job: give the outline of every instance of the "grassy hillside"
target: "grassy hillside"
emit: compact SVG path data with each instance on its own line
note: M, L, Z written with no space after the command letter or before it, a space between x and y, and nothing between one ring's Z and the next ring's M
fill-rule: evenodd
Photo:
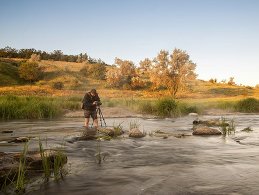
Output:
M0 86L14 85L18 85L23 83L23 82L19 77L18 72L18 68L15 64L11 63L4 62L0 62Z
M0 95L17 94L26 95L26 93L33 95L69 95L73 94L81 95L92 88L97 88L102 97L111 98L139 98L143 99L150 98L155 98L155 99L169 96L168 90L161 90L153 91L149 89L143 90L137 90L133 91L129 90L114 89L106 88L106 80L96 80L85 75L80 71L88 64L82 63L55 61L50 61L42 60L39 64L44 72L42 79L33 85L24 86L24 82L19 78L17 65L18 66L22 60L16 59L1 59L0 64ZM195 100L208 99L213 102L221 100L225 101L232 100L239 100L248 97L254 97L259 99L259 88L254 88L242 86L235 86L219 83L212 83L207 81L197 80L189 84L189 87L183 91L179 91L178 98L195 101ZM62 82L64 86L61 91L52 87L58 82ZM17 86L14 89L9 87L15 85ZM18 86L22 84L23 86Z

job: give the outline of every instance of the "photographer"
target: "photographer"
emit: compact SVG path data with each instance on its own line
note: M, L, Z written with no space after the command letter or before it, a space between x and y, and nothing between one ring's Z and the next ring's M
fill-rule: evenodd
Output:
M89 123L90 115L93 120L93 124L95 128L96 127L98 126L97 111L96 112L97 107L101 105L100 99L96 90L97 89L92 89L91 91L86 93L82 101L82 108L84 111L85 123L85 127L87 127L88 129Z

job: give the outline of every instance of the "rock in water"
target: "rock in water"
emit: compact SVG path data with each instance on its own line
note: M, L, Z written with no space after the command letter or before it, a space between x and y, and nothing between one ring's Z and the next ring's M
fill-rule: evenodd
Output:
M17 143L28 142L29 141L29 137L18 137L12 140L8 141L8 143Z
M134 129L130 129L129 133L129 137L138 138L146 137L144 136L146 135L137 128L132 128Z
M212 128L205 126L199 125L193 129L193 135L220 135L222 134L221 131L220 131L217 129Z

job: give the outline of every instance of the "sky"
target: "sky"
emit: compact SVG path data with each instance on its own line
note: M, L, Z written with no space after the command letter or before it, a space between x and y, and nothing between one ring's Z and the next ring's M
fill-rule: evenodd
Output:
M74 54L85 53L94 58L99 58L109 64L113 64L115 57L125 60L132 60L137 66L140 60L147 58L153 59L161 49L171 52L176 48L182 49L190 55L190 59L197 65L196 71L199 79L208 80L214 77L219 81L233 77L235 82L239 84L254 86L259 83L259 1L255 0L72 0L0 0L0 48L8 46L18 49L25 48L33 48L50 52L57 49L61 50L66 54Z

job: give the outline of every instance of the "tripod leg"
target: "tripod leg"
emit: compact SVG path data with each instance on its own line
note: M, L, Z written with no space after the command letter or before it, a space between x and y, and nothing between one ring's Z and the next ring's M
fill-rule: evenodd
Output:
M97 109L97 114L99 114L101 126L102 128L102 119L100 113L100 108Z
M102 110L99 110L99 114L103 121L104 121L105 127L107 126L103 115L101 111Z

